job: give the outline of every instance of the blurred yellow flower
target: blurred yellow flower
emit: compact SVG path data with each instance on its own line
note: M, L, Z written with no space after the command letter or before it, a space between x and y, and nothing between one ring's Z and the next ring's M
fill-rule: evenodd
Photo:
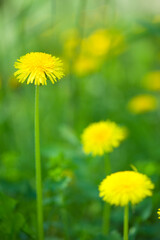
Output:
M135 114L138 114L151 111L156 109L157 105L157 101L155 97L151 95L145 94L141 94L143 95L139 95L134 97L130 100L128 104L128 108L130 111L131 112Z
M160 219L160 207L157 212L158 216L158 219Z
M87 52L87 53L92 55L93 56L102 56L108 53L108 52L110 48L111 42L111 38L109 34L106 30L102 29L101 29L94 31L88 38L84 39L82 47L84 49L81 51Z
M40 52L32 52L20 57L14 65L16 69L18 69L15 73L15 75L19 81L19 82L23 83L26 79L27 80L27 84L35 82L33 83L36 85L41 85L39 84L46 85L47 83L47 77L53 83L60 79L64 76L61 60L52 55Z
M79 76L83 76L90 73L94 71L98 68L99 64L99 61L94 58L89 57L85 56L80 56L75 62L74 66L73 66L75 74Z
M112 54L118 54L123 51L122 50L124 47L124 38L122 34L115 32L117 33L110 32L105 29L99 29L97 30L92 32L89 36L82 39L76 30L71 30L73 31L68 32L68 36L64 42L64 55L67 60L66 62L68 62L68 60L72 60L73 71L75 74L79 76L83 76L91 73L92 72L97 71L97 70L103 62L104 58L108 55L109 51L112 50Z
M82 139L83 149L86 154L92 153L93 156L99 155L103 155L106 152L112 152L113 150L113 148L115 148L119 146L121 141L126 138L126 129L123 127L119 127L116 123L109 121L101 121L99 122L90 124L83 132L81 137Z
M150 90L156 91L160 91L160 71L154 71L156 72L151 72L146 75L144 79L144 82L143 83L146 88Z
M152 196L152 190L154 187L154 185L149 178L145 175L137 172L131 171L123 171L121 172L117 172L110 175L105 178L101 183L99 187L100 197L102 197L104 201L108 202L112 205L120 206L124 206L128 204L129 202L134 205L140 202L145 198L148 196Z

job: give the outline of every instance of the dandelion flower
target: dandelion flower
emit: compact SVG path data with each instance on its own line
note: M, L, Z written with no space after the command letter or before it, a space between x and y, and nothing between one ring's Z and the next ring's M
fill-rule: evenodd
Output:
M121 172L117 172L110 175L105 178L101 183L99 187L100 197L102 197L104 201L108 202L112 205L121 206L126 206L129 202L134 205L140 202L145 198L152 195L152 190L154 186L150 179L145 175L134 171L123 171Z
M84 130L82 134L82 139L83 149L86 154L93 153L91 154L95 156L98 155L102 155L106 152L112 152L113 150L113 148L115 148L119 146L121 141L126 138L126 129L123 127L119 127L116 123L109 121L99 121L101 122L93 123L90 125L85 129Z
M49 54L38 52L32 52L20 57L15 64L15 68L18 69L15 73L16 78L22 83L27 81L27 84L34 82L35 86L35 158L36 180L36 184L37 206L37 239L42 240L44 239L43 219L43 215L42 192L42 188L41 165L40 147L39 128L39 85L47 85L47 78L53 83L62 78L64 74L63 72L62 63L60 59L53 56Z
M151 111L155 110L157 106L157 101L155 97L151 95L145 94L141 95L139 95L134 97L130 100L128 104L128 108L130 111L131 112L135 114L138 114Z
M143 84L145 88L146 87L148 90L159 91L160 91L160 71L154 71L156 72L151 72L149 73L145 76Z
M157 212L158 216L158 219L160 219L160 207Z
M96 58L101 58L106 57L106 56L109 52L113 54L118 54L122 52L125 46L124 36L119 32L110 32L105 30L107 29L100 29L95 31L91 34L91 35L84 39L82 43L82 52L87 54Z
M88 56L81 55L75 62L73 68L74 66L74 71L77 76L84 76L95 71L99 66L99 62L98 60L91 57L86 57Z
M20 82L22 83L27 80L27 84L35 82L33 83L36 85L41 85L39 84L46 85L47 83L47 78L53 83L60 79L64 76L61 60L52 55L40 52L32 52L20 57L15 64L15 68L18 69L15 73L15 75L19 81Z
M107 31L103 29L100 29L96 31L91 35L87 38L84 40L84 44L83 46L85 51L89 53L94 56L103 56L108 53L109 49L110 49L111 41L111 37Z

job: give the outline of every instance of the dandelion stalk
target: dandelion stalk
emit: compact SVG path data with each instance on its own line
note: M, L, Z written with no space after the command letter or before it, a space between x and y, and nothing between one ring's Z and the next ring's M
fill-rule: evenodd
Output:
M32 52L20 57L14 65L17 70L14 74L20 83L24 83L25 81L29 84L35 84L35 154L36 182L37 204L37 220L38 236L38 240L44 240L43 219L42 193L42 189L41 168L40 151L39 128L39 85L47 85L47 80L50 80L54 84L58 80L59 80L64 76L63 69L63 65L60 59L48 54L40 52Z
M38 238L39 240L43 240L44 239L43 224L43 214L42 197L42 186L41 169L40 151L40 147L39 130L39 86L35 86L35 152L36 170L36 184L37 202L37 214L38 234Z
M128 228L129 214L129 205L127 204L124 209L124 238L122 239L127 240L128 240Z
M85 25L86 19L86 12L87 0L80 0L79 3L78 11L77 22L77 28L78 28L81 39L81 41L79 45L81 49L81 43L84 36ZM80 49L79 50L80 52Z
M78 80L75 85L75 79L73 68L74 63L76 59L78 59L81 53L82 47L82 42L84 35L85 24L86 18L86 10L87 0L79 0L79 3L77 11L78 12L77 15L75 27L78 31L79 35L79 37L75 51L71 60L70 59L69 70L70 74L69 79L70 97L71 114L70 112L71 120L71 124L73 125L76 120L76 111L77 107L79 104L80 90L79 92L80 87L78 87L79 82Z
M110 155L106 153L105 156L105 173L106 175L110 174L111 170L111 164L109 156Z
M103 224L102 226L103 234L106 235L109 233L110 223L110 208L111 208L109 204L106 201L105 204L103 214ZM105 167L106 175L109 175L111 171L111 166L109 156L108 154L105 154Z
M103 199L105 201L112 205L118 206L125 207L124 218L124 236L123 240L128 240L128 228L129 208L129 204L130 202L133 206L134 205L140 202L145 198L148 196L152 196L152 190L154 189L154 185L148 177L144 174L142 174L136 171L122 171L114 173L113 173L109 175L103 180L102 181L99 186L99 194Z
M90 124L87 128L85 128L82 134L82 139L83 149L86 154L93 153L91 154L95 156L99 155L98 156L104 155L105 167L105 175L109 175L111 171L111 166L109 156L109 152L112 152L114 148L119 146L121 141L125 139L126 137L126 132L125 128L121 127L119 127L116 123L109 120L105 121L102 121ZM104 235L107 235L109 231L110 217L110 206L106 203L104 208L103 215L102 232L103 230ZM115 143L116 141L116 145L115 147Z
M107 203L106 202L104 206L103 217L103 227L102 225L103 230L103 234L106 235L109 233L110 223L110 205Z

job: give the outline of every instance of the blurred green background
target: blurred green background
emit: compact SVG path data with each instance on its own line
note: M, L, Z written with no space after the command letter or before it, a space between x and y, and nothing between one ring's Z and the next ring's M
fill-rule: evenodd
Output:
M43 184L45 221L44 225L46 240L78 239L83 240L121 240L123 231L123 209L112 206L110 235L106 237L102 233L102 219L103 203L98 194L98 185L106 175L103 157L86 156L83 152L81 144L81 135L84 128L93 122L109 119L128 128L128 138L116 149L110 155L112 172L123 170L131 170L131 165L135 166L139 172L146 174L151 178L155 185L153 197L146 199L138 205L130 209L130 240L159 240L159 222L157 215L157 209L160 205L159 185L160 181L160 62L160 19L159 10L160 4L158 0L149 1L101 0L36 0L32 1L16 0L0 0L0 34L1 38L0 51L0 196L0 239L7 240L23 240L36 239L36 209L34 143L34 85L20 85L14 77L14 62L21 56L29 52L35 51L46 52L61 58L64 63L65 77L53 86L49 81L47 86L40 87L40 126L41 148L43 171ZM156 104L150 106L141 100L142 108L138 112L130 108L128 103L134 96L148 94L155 99Z

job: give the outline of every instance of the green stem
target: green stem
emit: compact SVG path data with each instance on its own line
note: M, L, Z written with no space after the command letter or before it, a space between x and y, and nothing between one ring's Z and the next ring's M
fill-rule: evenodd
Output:
M61 194L62 202L61 215L63 224L64 232L64 238L65 240L69 240L69 229L68 224L67 213L65 201L65 191L62 191Z
M69 234L68 230L69 230L68 226L67 215L66 209L63 208L61 212L62 216L62 219L64 228L64 232L65 238L63 239L68 240L69 240Z
M111 173L111 164L109 156L109 154L106 154L105 157L104 161L105 159L105 174L108 175Z
M110 205L107 203L106 202L104 206L103 219L103 227L102 225L103 229L103 233L104 235L108 235L110 226Z
M79 79L75 78L74 71L73 67L75 62L79 57L81 53L82 47L82 41L84 36L84 32L86 19L86 9L87 1L89 0L79 0L78 4L76 20L75 27L78 31L79 39L76 47L72 57L69 62L69 70L70 74L68 75L69 81L69 86L68 84L70 95L70 111L69 115L71 120L70 120L72 125L73 125L79 121L79 118L77 118L76 111L77 107L81 107L79 106L80 102L79 100L80 94L80 88Z
M129 207L128 203L125 207L124 212L124 238L122 239L127 240L128 240L128 228L129 214Z
M103 214L103 223L102 227L103 233L104 235L108 235L110 226L110 208L111 208L109 204L107 203L105 203ZM111 166L109 156L107 155L105 155L105 169L106 175L110 174L111 170Z
M38 240L42 240L44 239L43 224L43 216L42 199L42 188L41 171L41 167L40 152L40 148L39 131L39 86L36 86L35 89L35 153L36 171L36 184L37 202L37 214Z
M79 0L78 12L77 21L77 25L81 39L84 37L84 32L86 17L86 12L87 0Z

